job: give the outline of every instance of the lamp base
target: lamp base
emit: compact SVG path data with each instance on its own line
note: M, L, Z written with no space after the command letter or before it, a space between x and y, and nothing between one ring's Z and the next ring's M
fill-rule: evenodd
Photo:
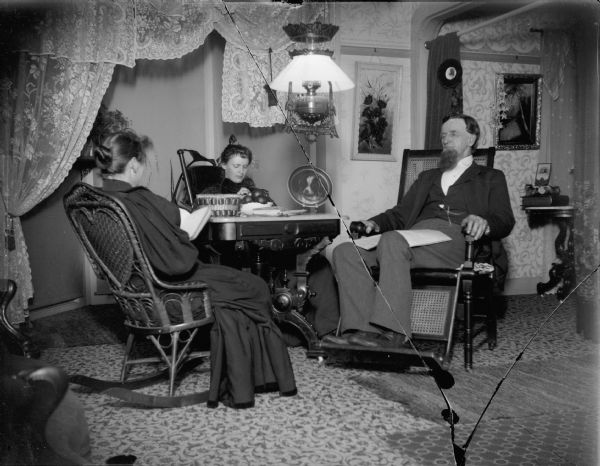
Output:
M296 96L290 91L288 93L288 100L286 104L287 115L286 124L286 132L304 133L310 142L316 141L317 136L322 135L339 138L335 125L335 107L333 101L333 95L330 83L329 96L315 94Z

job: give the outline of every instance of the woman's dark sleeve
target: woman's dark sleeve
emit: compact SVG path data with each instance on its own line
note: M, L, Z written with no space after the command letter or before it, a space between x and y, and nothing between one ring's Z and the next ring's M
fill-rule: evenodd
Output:
M185 275L195 267L198 251L185 232L179 228L180 220L179 208L173 203L144 188L129 191L123 200L134 220L140 234L143 249L156 272L165 277Z

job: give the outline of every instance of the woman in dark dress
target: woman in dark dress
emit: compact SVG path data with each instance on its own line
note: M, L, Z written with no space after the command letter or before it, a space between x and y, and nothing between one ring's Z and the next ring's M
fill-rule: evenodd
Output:
M282 395L295 395L296 389L292 367L279 329L272 320L270 292L265 282L258 277L226 266L202 263L198 259L198 252L190 237L196 235L207 220L206 212L193 213L186 220L185 231L180 227L183 212L173 203L143 187L147 179L146 154L152 147L150 140L138 137L132 130L111 134L95 152L96 163L104 179L104 190L114 193L124 204L138 227L143 247L156 273L168 280L201 280L209 285L216 323L211 330L211 372L212 406L219 401L238 408L254 406L254 391L279 390Z
M247 173L253 159L252 151L247 147L238 143L235 136L231 135L229 139L229 144L226 146L218 160L219 165L223 170L223 175L221 180L217 183L207 187L202 190L202 194L237 194L245 196L250 196L254 193L256 197L263 196L262 203L271 202L275 204L266 190L257 188L252 178L248 177Z

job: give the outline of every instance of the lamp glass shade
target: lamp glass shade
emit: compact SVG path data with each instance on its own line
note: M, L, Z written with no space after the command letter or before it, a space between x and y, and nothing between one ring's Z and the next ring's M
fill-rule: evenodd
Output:
M292 60L270 84L271 88L278 91L287 92L289 89L289 83L292 82L292 93L307 93L306 89L302 86L302 82L311 81L321 82L321 86L315 91L318 93L325 93L329 92L328 80L332 83L332 88L333 92L348 90L354 88L354 83L338 65L332 60L330 56L315 54L296 55Z

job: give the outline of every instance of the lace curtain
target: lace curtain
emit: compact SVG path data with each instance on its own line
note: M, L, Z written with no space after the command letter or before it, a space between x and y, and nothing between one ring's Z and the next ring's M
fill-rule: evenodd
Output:
M2 71L16 70L15 74L2 76L0 83L0 161L0 177L3 201L0 205L0 230L6 233L0 265L0 276L13 279L19 288L9 310L9 319L13 322L21 322L25 316L24 311L27 307L27 301L33 294L28 254L19 218L43 200L57 188L67 175L74 161L80 153L91 128L102 98L110 81L114 64L74 63L67 59L41 55L32 55L23 52L12 55L13 63L2 63Z
M237 4L229 7L235 23L227 16L215 24L215 28L226 40L223 63L222 92L222 118L224 122L245 122L254 127L265 127L284 122L285 118L282 111L285 107L286 94L277 93L280 107L268 107L268 94L264 87L266 83L271 81L290 61L288 50L293 43L282 29L288 23L308 23L316 21L326 22L329 12L327 4L316 4L300 7L293 7L283 4Z

